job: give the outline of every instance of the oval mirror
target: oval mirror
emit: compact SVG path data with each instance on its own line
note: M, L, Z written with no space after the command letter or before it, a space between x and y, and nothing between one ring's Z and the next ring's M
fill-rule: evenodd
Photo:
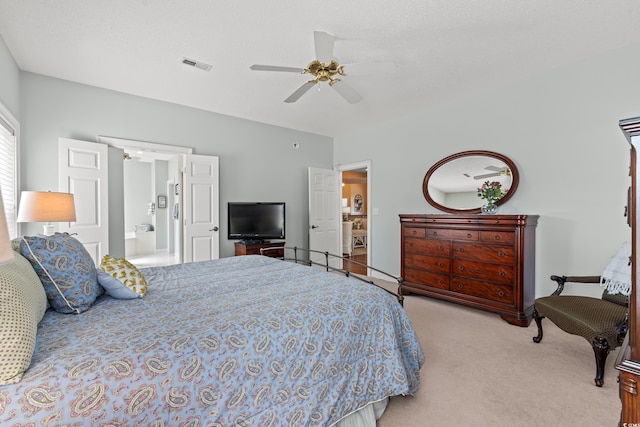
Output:
M478 189L486 181L492 182L496 181L501 183L502 189L506 194L494 204L500 206L512 197L519 183L519 175L516 166L508 157L492 151L472 150L454 154L439 161L429 169L423 181L423 194L428 203L438 209L451 213L479 213L485 201L478 196Z

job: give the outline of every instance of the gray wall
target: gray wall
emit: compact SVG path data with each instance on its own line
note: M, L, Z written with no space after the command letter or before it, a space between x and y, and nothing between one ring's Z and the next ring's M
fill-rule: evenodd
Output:
M122 161L123 154L123 150L113 147L109 147L108 151L109 173L109 208L108 212L109 216L109 251L112 256L117 257L125 257L125 242L119 238L124 232L124 200L122 196L122 192L124 185L124 165Z
M153 224L153 217L147 213L149 203L153 202L152 189L153 182L152 163L148 162L140 162L131 160L124 162L124 218L125 232L135 232L135 225L146 224Z
M165 144L192 147L195 154L214 155L220 157L220 257L233 255L233 241L227 241L227 223L226 205L228 201L285 201L287 205L287 244L308 247L307 167L332 168L333 146L332 138L264 124L70 82L31 73L20 72L20 93L22 137L21 142L22 153L21 174L23 190L57 190L57 142L59 137L96 141L99 135ZM29 224L24 233L38 232L37 224ZM301 147L295 151L291 145L297 140Z
M20 72L3 39L0 36L0 100L8 110L9 109L16 119L20 120L20 94L19 90Z
M639 46L634 49L621 50L533 76L526 80L445 102L425 101L424 108L410 115L335 138L335 163L339 165L370 158L372 163L371 207L379 209L379 214L372 216L373 264L384 270L400 273L400 232L398 214L437 213L423 198L421 185L426 172L437 161L453 153L474 149L496 151L510 157L519 168L521 180L516 195L499 210L504 213L540 214L537 232L536 277L538 295L548 294L554 287L549 278L550 274L599 275L622 242L630 239L630 230L623 215L629 178L629 146L618 127L618 120L640 115L640 58L637 54ZM603 291L598 285L574 285L569 292L598 295Z
M152 199L153 203L156 203L156 212L153 218L153 222L156 232L156 249L168 249L168 228L167 223L170 210L168 207L162 208L158 207L158 195L162 195L167 196L167 188L166 184L168 179L168 162L163 160L156 160L153 164L153 173L154 185L152 191Z

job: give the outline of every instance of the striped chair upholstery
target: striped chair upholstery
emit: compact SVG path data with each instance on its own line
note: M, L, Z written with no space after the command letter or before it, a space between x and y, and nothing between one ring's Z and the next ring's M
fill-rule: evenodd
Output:
M534 312L534 318L538 327L538 335L532 339L538 344L543 338L542 319L546 317L564 331L585 338L592 346L596 360L596 373L595 384L600 387L603 383L605 361L609 352L622 344L628 326L627 317L628 297L619 294L615 295L608 293L605 289L601 298L569 295L560 295L566 282L593 283L600 282L600 276L551 276L551 279L558 283L558 289L550 296L535 299Z

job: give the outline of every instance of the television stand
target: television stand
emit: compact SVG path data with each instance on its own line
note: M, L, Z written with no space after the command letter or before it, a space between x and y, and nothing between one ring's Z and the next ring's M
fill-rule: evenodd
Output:
M244 240L240 240L239 244L240 243L246 245L252 245L268 243L270 243L266 241L261 239L248 239Z
M251 242L256 242L254 241L241 241L235 243L235 256L250 255L260 255L260 249L267 248L279 247L283 249L266 251L264 255L271 257L278 257L282 258L284 255L284 249L285 243L284 241L278 242L274 242L260 241L256 243L248 243Z

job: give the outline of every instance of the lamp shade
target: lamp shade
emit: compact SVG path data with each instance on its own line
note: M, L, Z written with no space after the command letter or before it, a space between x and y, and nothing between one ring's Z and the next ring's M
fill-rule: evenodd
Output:
M1 192L0 193L0 263L4 263L13 259L13 251L11 245L3 202Z
M75 207L73 194L67 193L51 192L22 191L18 212L17 222L71 222L76 221Z

